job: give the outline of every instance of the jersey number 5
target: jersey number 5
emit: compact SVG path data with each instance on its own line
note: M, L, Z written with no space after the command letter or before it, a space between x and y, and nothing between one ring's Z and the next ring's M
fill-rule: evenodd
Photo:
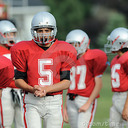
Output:
M84 65L81 66L73 67L72 66L70 78L71 80L70 90L74 90L76 86L76 83L77 85L78 89L85 89L86 87L85 83L86 73L86 66ZM76 78L78 74L79 76L80 74L79 79L78 83L77 84L75 78Z
M120 85L120 80L119 75L117 71L118 70L120 70L121 65L120 64L116 64L112 67L111 71L111 75L112 79L111 77L112 81L112 87L114 88L118 88Z
M38 84L41 86L48 86L53 84L53 73L51 69L45 69L45 66L49 65L53 65L53 59L46 58L48 59L39 59L38 62L38 71L39 75L43 78L38 78Z

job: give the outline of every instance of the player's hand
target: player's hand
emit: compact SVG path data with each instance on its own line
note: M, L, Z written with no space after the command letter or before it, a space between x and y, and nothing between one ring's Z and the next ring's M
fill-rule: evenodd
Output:
M89 109L90 105L89 103L85 103L84 105L79 108L78 112L85 112Z
M45 87L41 87L37 85L35 85L34 88L34 95L37 97L42 97L46 96L46 94Z
M64 106L63 113L63 119L65 123L69 123L68 120L67 108L65 107Z
M128 121L128 108L124 108L122 114L122 118L127 121Z

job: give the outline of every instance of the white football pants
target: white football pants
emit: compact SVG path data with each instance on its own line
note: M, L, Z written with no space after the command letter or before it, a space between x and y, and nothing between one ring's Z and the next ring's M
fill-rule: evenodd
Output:
M25 128L42 128L42 118L43 120L43 128L62 128L63 126L63 122L62 109L63 111L62 104L62 95L58 95L42 97L43 98L37 97L36 97L31 93L27 93L29 94L25 94L24 98L24 122Z
M20 98L21 104L21 106L18 106L20 105L14 103L12 99L11 88L5 88L7 89L3 89L2 94L2 96L0 104L0 108L1 112L0 110L1 113L0 118L1 128L11 128L14 121L14 124L15 128L24 128L23 123L23 117L22 100L20 92L20 89L14 89L18 94Z
M122 113L125 103L127 95L128 92L114 92L114 94L112 98L113 105L112 106L110 109L110 128L124 128L124 126L127 126L127 128L128 128L128 121L127 123L126 121L122 119Z
M86 97L81 96L77 96L73 101L69 100L69 96L67 96L67 110L70 126L72 128L91 128L91 126L93 122L94 117L97 105L97 99L95 99L93 103L91 105L89 109L85 112L80 112L80 113L78 112L79 108L87 102L88 98Z

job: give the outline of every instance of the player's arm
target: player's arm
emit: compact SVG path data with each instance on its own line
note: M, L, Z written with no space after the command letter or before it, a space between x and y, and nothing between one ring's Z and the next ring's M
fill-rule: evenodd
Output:
M127 97L125 103L122 114L122 118L127 121L128 121L128 94L127 92Z
M87 111L87 110L90 106L91 104L95 99L98 95L102 87L102 77L100 76L96 76L95 79L95 86L88 100L79 110L79 112L83 112Z
M29 92L34 93L34 88L26 83L25 81L26 77L27 77L26 72L21 72L17 70L15 72L15 85L19 88L23 89L25 91Z
M38 86L34 86L34 90L36 90L34 94L35 94L35 96L39 97L43 97L44 96L48 93L56 92L64 90L69 88L70 82L69 80L62 80L61 82L54 84L50 86L40 87L37 85Z
M124 120L128 121L128 94L127 92L127 97L125 103L122 113L122 117ZM127 60L124 66L125 67L124 70L126 73L127 75L128 73L128 67L127 69L128 65L128 61Z
M65 79L66 80L62 80L62 81L51 86L46 86L46 89L45 87L46 90L45 91L47 92L45 93L57 92L63 90L68 89L70 85L70 81Z
M67 108L67 96L66 94L65 101L63 112L63 119L65 123L68 123L68 119Z
M18 88L24 89L22 90L29 92L34 93L34 88L26 83L23 79L17 79L16 78L15 83Z
M35 91L36 90L34 94L39 97L43 97L44 96L48 93L56 92L64 90L69 88L70 84L70 71L64 71L60 74L62 74L60 80L61 78L61 81L57 83L50 86L41 87L37 86L34 86Z

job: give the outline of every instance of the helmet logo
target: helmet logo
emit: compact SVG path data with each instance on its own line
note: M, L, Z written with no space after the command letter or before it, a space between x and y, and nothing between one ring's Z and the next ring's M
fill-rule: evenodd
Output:
M85 39L85 37L84 37L80 44L80 47L82 45Z
M112 46L114 43L120 36L117 36L117 38L113 41L112 42Z

